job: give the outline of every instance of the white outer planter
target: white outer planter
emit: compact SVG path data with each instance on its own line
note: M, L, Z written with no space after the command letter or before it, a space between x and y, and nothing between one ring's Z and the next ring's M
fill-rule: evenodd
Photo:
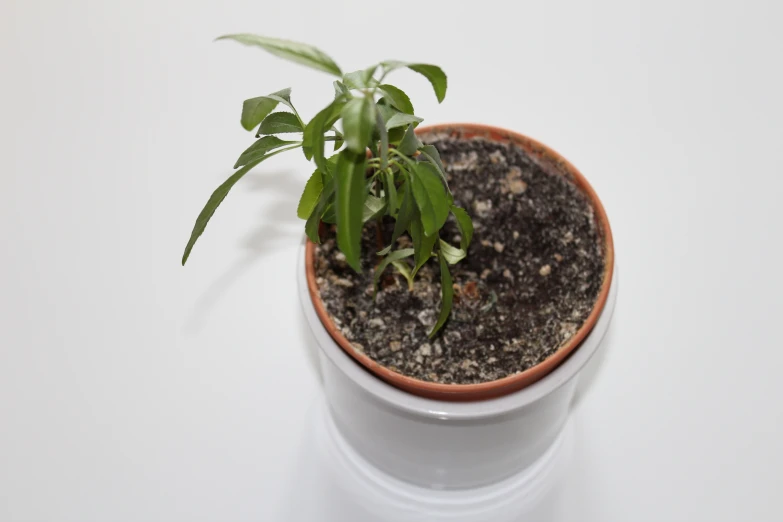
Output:
M614 310L618 283L616 266L606 304L594 328L574 353L546 377L519 391L496 399L473 402L447 402L418 397L398 389L373 376L347 355L327 332L317 316L309 294L306 280L303 242L297 266L299 293L305 317L317 343L325 393L335 425L344 439L368 462L399 480L434 489L462 489L490 485L524 471L541 457L557 438L565 424L580 371L597 350L607 330Z

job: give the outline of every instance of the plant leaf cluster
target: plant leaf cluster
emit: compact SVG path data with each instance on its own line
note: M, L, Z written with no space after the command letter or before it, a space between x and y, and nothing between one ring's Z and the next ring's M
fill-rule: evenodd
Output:
M300 149L308 161L313 161L315 169L305 185L297 210L297 216L305 221L305 231L311 242L320 243L319 224L323 222L336 224L337 244L352 269L361 272L361 235L367 222L380 222L385 216L394 220L393 232L378 249L374 277L376 286L383 272L390 264L405 277L412 289L415 275L428 260L437 257L441 274L442 302L439 317L429 336L434 336L447 320L452 307L453 291L449 267L465 257L473 232L472 222L466 211L455 205L437 149L421 142L414 132L421 120L408 96L401 88L387 82L387 75L403 68L418 73L429 81L439 102L443 102L447 89L447 77L440 67L430 64L393 61L381 62L364 69L346 73L325 53L311 45L249 34L235 34L219 37L257 47L277 56L335 76L333 100L306 123L292 104L290 87L244 101L240 122L244 129L255 132L256 141L241 154L234 165L236 172L215 190L198 217L182 257L183 266L217 208L234 185L248 172L262 162L282 152ZM461 230L461 243L456 247L440 238L440 232L451 213ZM397 249L397 241L404 233L410 236L412 248Z

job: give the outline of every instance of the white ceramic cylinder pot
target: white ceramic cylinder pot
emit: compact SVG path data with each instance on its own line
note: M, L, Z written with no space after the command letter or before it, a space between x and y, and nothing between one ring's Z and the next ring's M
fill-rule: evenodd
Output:
M610 323L616 299L618 282L615 268L607 302L594 328L568 359L541 380L517 392L494 399L472 402L446 402L415 396L394 387L372 375L345 353L329 334L317 316L307 285L303 242L298 261L299 293L305 317L318 345L324 389L334 423L342 436L369 463L398 479L420 486L438 489L474 488L495 483L523 471L543 455L556 439L566 421L580 371L598 349Z

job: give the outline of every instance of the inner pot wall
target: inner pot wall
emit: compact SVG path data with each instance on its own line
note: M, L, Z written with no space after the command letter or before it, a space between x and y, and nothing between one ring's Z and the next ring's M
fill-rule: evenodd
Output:
M329 334L318 317L310 296L305 271L305 247L303 242L298 261L299 292L304 314L318 347L325 392L335 424L343 436L362 457L381 470L397 478L420 486L442 489L472 488L495 483L525 469L538 459L553 442L565 423L580 371L598 348L608 327L613 312L617 290L616 270L605 306L591 332L569 358L548 375L522 390L494 399L471 402L442 401L415 396L392 386L372 375L345 353Z

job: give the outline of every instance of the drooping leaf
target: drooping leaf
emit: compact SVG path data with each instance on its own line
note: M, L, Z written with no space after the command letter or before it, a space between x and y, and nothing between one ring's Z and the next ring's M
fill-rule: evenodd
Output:
M460 246L462 250L467 251L473 236L473 226L472 221L467 212L461 208L453 205L450 207L451 213L455 216L461 235Z
M388 72L402 67L406 67L413 71L425 76L432 86L434 90L439 103L443 101L445 97L447 89L447 77L443 70L439 67L431 64L415 63L396 61L389 61L381 63Z
M402 127L406 126L410 124L417 124L424 120L421 118L413 115L400 112L395 112L391 117L387 119L386 124L386 129L392 129L398 127Z
M365 192L365 174L366 156L363 150L361 154L352 153L349 149L339 153L337 165L334 173L336 196L337 243L339 248L345 256L348 264L358 272L361 272L360 257L360 248Z
M403 249L392 252L381 261L376 268L374 274L374 295L377 290L377 285L381 275L390 264L411 256L414 254L414 249L409 248L407 249Z
M409 125L406 130L398 147L398 150L405 155L410 156L416 152L422 145L422 143L416 135L415 130L413 125Z
M383 93L384 95L395 108L404 113L410 114L414 114L414 108L409 98L405 92L393 85L388 84L384 84L379 86L379 91Z
M280 39L266 37L250 34L233 34L220 37L216 40L230 39L249 46L257 46L279 57L339 76L343 75L341 70L331 58L323 52L315 47L303 43Z
M363 223L377 218L382 215L386 209L386 202L381 198L371 195L367 195L364 202L363 217Z
M241 118L241 123L244 128L249 131L259 125L264 118L275 109L276 106L281 102L290 104L290 95L291 89L287 88L268 95L249 99L244 101Z
M344 74L343 82L349 89L365 89L374 87L378 85L378 81L373 78L373 75L378 66L374 65L366 69L356 71Z
M331 224L336 224L336 211L335 206L333 201L332 203L328 205L323 214L321 219L324 223Z
M437 234L426 236L422 225L420 215L417 213L411 221L409 228L415 251L414 256L415 267L413 273L414 277L418 271L429 259L432 255L433 248L438 238Z
M297 215L300 219L307 220L311 215L317 204L323 189L323 177L320 170L315 170L307 182L299 202L297 210Z
M335 188L333 180L329 179L325 183L317 204L315 208L308 218L305 227L305 231L308 238L316 244L320 244L319 227L322 218L327 208L334 201L334 190Z
M441 293L442 295L441 308L438 319L432 330L429 334L430 339L440 330L447 320L451 312L453 304L453 284L446 260L444 256L440 256L441 286Z
M260 159L267 155L270 151L291 145L297 144L300 142L292 141L285 141L275 136L264 136L256 141L242 153L236 162L233 168L238 168L255 160Z
M287 112L276 112L268 115L261 123L259 130L259 134L270 134L289 133L302 132L303 129L298 119L294 114Z
M426 163L417 163L412 178L412 191L421 216L421 221L426 235L430 236L436 233L443 225L448 217L449 205L443 185L435 167Z
M460 248L457 248L442 240L439 241L439 249L441 254L446 260L450 264L455 264L466 257L466 252Z
M375 122L375 116L374 105L371 99L367 97L352 98L342 109L341 115L343 119L343 125L344 137L348 148L352 151L358 154L365 154Z
M345 105L344 101L336 99L325 108L318 113L313 118L305 127L303 135L302 147L307 159L315 158L316 165L324 172L326 168L324 157L324 135L327 129L331 128L340 116L341 111Z
M409 291L413 291L414 287L414 282L410 267L408 264L401 260L397 261L394 261L391 263L397 270L408 282L408 287Z
M451 194L445 170L438 151L437 148L432 145L425 145L420 147L421 155L438 169L438 172L449 194Z

